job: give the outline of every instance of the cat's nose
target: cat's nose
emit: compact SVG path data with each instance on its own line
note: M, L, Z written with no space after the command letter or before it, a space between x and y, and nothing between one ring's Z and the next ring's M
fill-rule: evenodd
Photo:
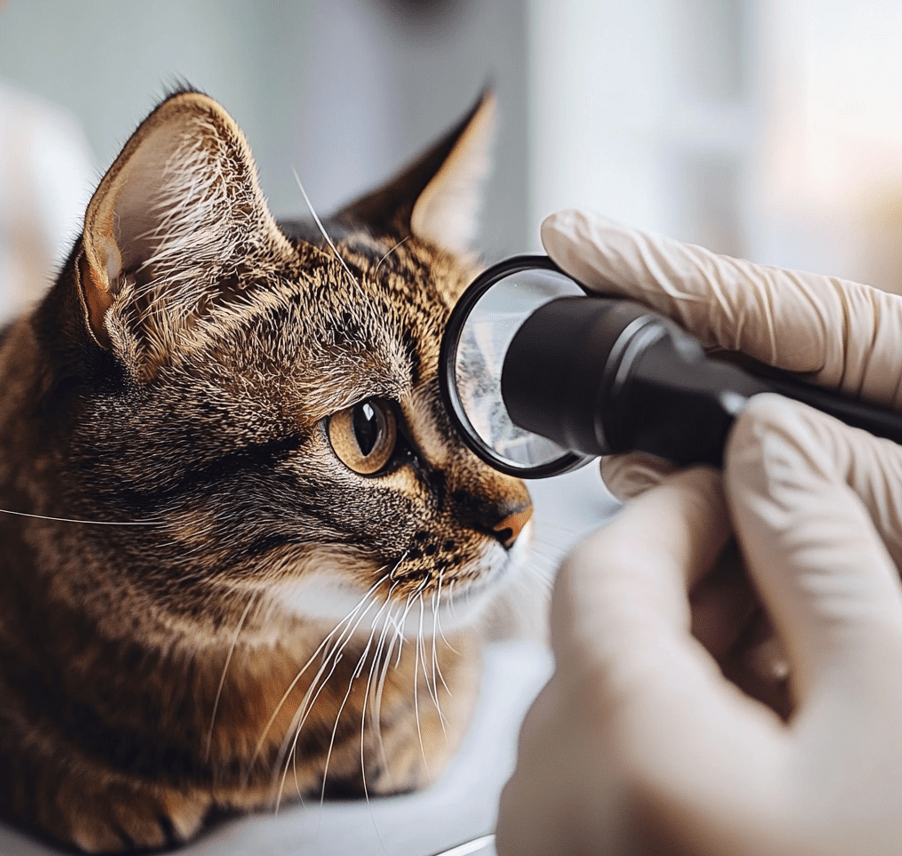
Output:
M498 522L493 528L494 533L505 549L510 549L532 516L533 512L533 505L529 503L518 508Z

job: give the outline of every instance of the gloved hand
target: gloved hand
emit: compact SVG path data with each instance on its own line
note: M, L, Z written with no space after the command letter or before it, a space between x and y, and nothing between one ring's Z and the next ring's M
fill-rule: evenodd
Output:
M637 300L676 320L708 347L738 351L773 366L801 374L809 380L891 408L902 409L902 297L840 279L758 265L627 227L595 214L567 210L549 217L542 225L542 238L551 259L589 288ZM699 636L717 655L722 667L747 691L766 699L786 713L791 706L785 695L786 662L783 652L734 561L710 574L693 594L693 622ZM602 478L615 496L625 500L642 493L673 469L669 463L634 453L606 457L601 462Z
M679 472L630 502L618 517L579 547L562 565L552 602L552 637L557 669L523 723L517 768L502 797L496 842L500 856L611 854L869 854L898 854L902 835L902 595L897 568L902 560L902 447L851 428L795 402L767 394L756 398L738 419L727 445L723 475L707 468ZM691 634L688 592L714 564L733 527L750 575L786 646L794 672L795 714L787 723L726 680L705 648ZM875 391L881 384L863 364L858 382ZM864 345L849 343L847 352L864 353Z

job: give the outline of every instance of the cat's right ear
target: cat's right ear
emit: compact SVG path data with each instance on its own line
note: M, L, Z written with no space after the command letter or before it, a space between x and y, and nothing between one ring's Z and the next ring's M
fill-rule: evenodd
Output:
M259 247L270 241L284 241L266 206L247 141L235 122L219 104L199 92L183 91L168 97L148 116L131 137L93 195L86 212L80 273L82 298L87 322L97 343L121 352L133 352L141 374L147 377L167 358L166 350L190 324L199 307L215 302L223 279L252 245Z
M390 234L413 235L454 253L468 253L478 228L484 183L491 166L491 151L495 127L496 99L491 90L485 90L463 119L417 159L382 187L349 204L338 214L355 222L383 229Z

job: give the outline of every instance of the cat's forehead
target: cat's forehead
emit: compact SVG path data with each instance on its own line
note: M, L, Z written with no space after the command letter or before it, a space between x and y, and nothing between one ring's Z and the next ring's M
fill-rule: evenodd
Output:
M313 421L366 398L379 397L403 400L436 376L441 337L453 303L472 272L455 260L412 239L379 238L366 233L349 233L336 238L332 244L296 243L280 263L252 274L254 283L243 318L232 336L231 354L224 354L220 343L218 352L242 378L255 377L259 383L273 385L272 393L294 404Z

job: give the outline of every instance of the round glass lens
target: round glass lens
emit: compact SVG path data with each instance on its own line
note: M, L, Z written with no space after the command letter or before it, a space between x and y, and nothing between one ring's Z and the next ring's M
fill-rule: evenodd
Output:
M548 439L520 427L511 420L502 398L501 379L505 356L512 339L523 322L539 307L561 296L584 296L584 291L570 278L559 271L534 267L513 272L498 279L473 304L463 324L454 355L453 376L459 403L472 434L489 450L496 464L500 463L506 471L527 475L529 470L544 469L561 458L573 458L573 453Z

